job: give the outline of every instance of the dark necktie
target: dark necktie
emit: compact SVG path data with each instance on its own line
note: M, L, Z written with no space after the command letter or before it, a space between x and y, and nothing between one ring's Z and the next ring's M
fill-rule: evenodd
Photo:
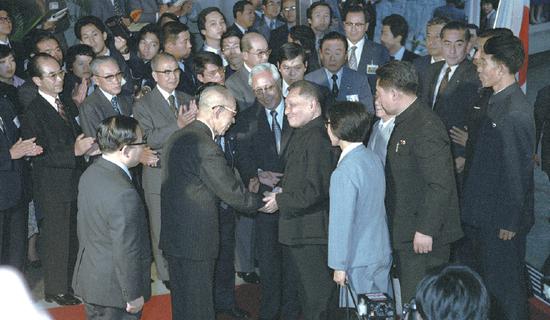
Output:
M66 114L64 105L63 104L59 98L56 98L55 101L56 107L57 105L58 113L64 121L68 123L68 118Z
M112 106L116 113L117 112L120 116L122 113L120 109L120 106L118 102L118 100L116 96L113 96L111 100L111 102Z
M444 93L449 81L449 77L451 70L450 66L446 68L445 74L441 82L436 96L435 101L433 108L435 109L435 107L442 93Z
M176 106L175 99L174 95L170 95L168 98L170 110L173 112L176 118L178 117L178 111Z
M338 76L337 74L333 74L331 78L332 80L332 94L334 99L336 99L339 93L339 90L337 82Z
M5 133L6 131L5 125L3 120L1 116L0 118L0 131L1 133Z
M274 30L275 28L275 20L271 20L270 25L270 30Z
M120 16L124 16L123 12L122 11L120 0L113 0L113 4L114 10L115 15Z
M277 114L278 114L276 110L272 110L270 111L272 118L272 124L271 128L275 138L277 153L279 154L280 152L280 148L282 131L280 126L277 120Z

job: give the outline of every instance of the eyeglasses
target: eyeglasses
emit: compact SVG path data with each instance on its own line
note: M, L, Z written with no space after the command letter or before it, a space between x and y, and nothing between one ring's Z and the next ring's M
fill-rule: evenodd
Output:
M279 1L271 1L267 3L266 6L280 6L281 4L281 2Z
M240 46L236 45L238 46L233 46L229 47L231 46L223 47L222 50L223 52L236 51L240 51Z
M269 55L270 55L272 51L271 49L266 49L268 50L261 50L255 53L253 52L248 52L251 54L258 56L265 56L269 57Z
M48 78L52 79L56 79L54 78L58 77L62 79L64 78L66 72L63 70L57 70L59 71L49 73L49 74L44 75L42 76Z
M103 76L95 74L95 76L102 78L110 82L113 82L115 79L118 80L122 79L123 75L122 71L117 73L105 76Z
M125 146L131 147L134 146L139 146L146 145L148 141L144 140L141 142L129 143L125 145L118 150L122 151L124 147Z
M219 107L224 109L228 111L234 115L238 114L237 113L237 111L225 106L226 105L216 105L211 108L213 109L217 108Z
M295 11L296 10L296 6L293 6L289 7L283 8L283 11L287 12L287 13L291 11Z
M154 70L154 72L165 75L166 76L170 76L174 75L175 76L179 76L181 69L177 68L176 69L170 70Z
M362 28L365 27L366 23L356 23L346 22L344 23L345 27L353 28L352 27L358 28Z
M12 22L11 18L9 17L0 17L0 22L4 22L7 23Z
M274 84L263 88L257 88L253 90L256 95L262 95L268 92L270 92L274 90L275 89L275 85Z

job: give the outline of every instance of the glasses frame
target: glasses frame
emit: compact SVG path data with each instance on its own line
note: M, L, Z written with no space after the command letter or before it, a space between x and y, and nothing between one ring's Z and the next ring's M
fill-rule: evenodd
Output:
M237 110L235 110L231 109L224 105L216 105L212 107L212 109L219 108L217 107L222 108L227 111L233 114L233 115L237 115Z
M115 79L116 77L119 81L120 80L122 79L124 75L123 72L119 71L120 72L111 75L103 76L96 74L93 75L96 76L100 78L104 79L109 82L113 82Z

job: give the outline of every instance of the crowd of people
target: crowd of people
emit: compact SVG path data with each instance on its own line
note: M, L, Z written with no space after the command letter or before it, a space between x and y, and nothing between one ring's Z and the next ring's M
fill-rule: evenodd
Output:
M84 304L88 319L139 319L144 303L151 297L151 264L171 295L172 319L215 319L216 313L247 320L251 314L235 301L235 275L260 286L259 319L338 319L340 309L361 293L381 293L415 307L421 319L509 319L528 319L527 290L524 261L526 235L533 224L534 196L533 168L538 159L535 147L547 117L547 100L540 99L535 113L514 77L524 63L525 51L521 41L508 29L481 29L449 14L452 10L436 10L426 26L426 55L421 57L407 48L409 22L397 13L382 18L380 43L373 41L374 1L355 0L314 2L306 11L308 26L296 23L296 0L235 1L232 26L217 6L196 11L196 27L187 22L194 1L160 5L153 1L106 0L88 16L79 17L73 25L77 43L67 47L52 26L33 29L26 46L10 38L14 30L10 9L0 5L0 262L24 271L27 263L27 238L38 227L45 300L62 305ZM145 23L138 32L127 29L132 20ZM391 276L399 279L398 291Z

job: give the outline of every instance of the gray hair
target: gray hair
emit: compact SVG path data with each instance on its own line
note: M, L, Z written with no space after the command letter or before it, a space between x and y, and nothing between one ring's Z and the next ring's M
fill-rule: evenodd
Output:
M273 64L267 63L263 63L255 66L251 69L248 79L248 83L252 88L252 78L256 75L263 72L270 72L275 82L278 83L280 79L280 75L278 69Z
M90 68L91 70L93 75L98 75L98 71L101 65L102 65L109 62L114 64L118 66L120 71L120 67L117 62L113 57L107 56L101 56L94 58L90 64Z
M177 62L176 58L172 55L168 53L164 52L160 52L156 54L151 61L151 66L152 70L157 70L158 65L162 62L160 61L173 61L177 63Z

